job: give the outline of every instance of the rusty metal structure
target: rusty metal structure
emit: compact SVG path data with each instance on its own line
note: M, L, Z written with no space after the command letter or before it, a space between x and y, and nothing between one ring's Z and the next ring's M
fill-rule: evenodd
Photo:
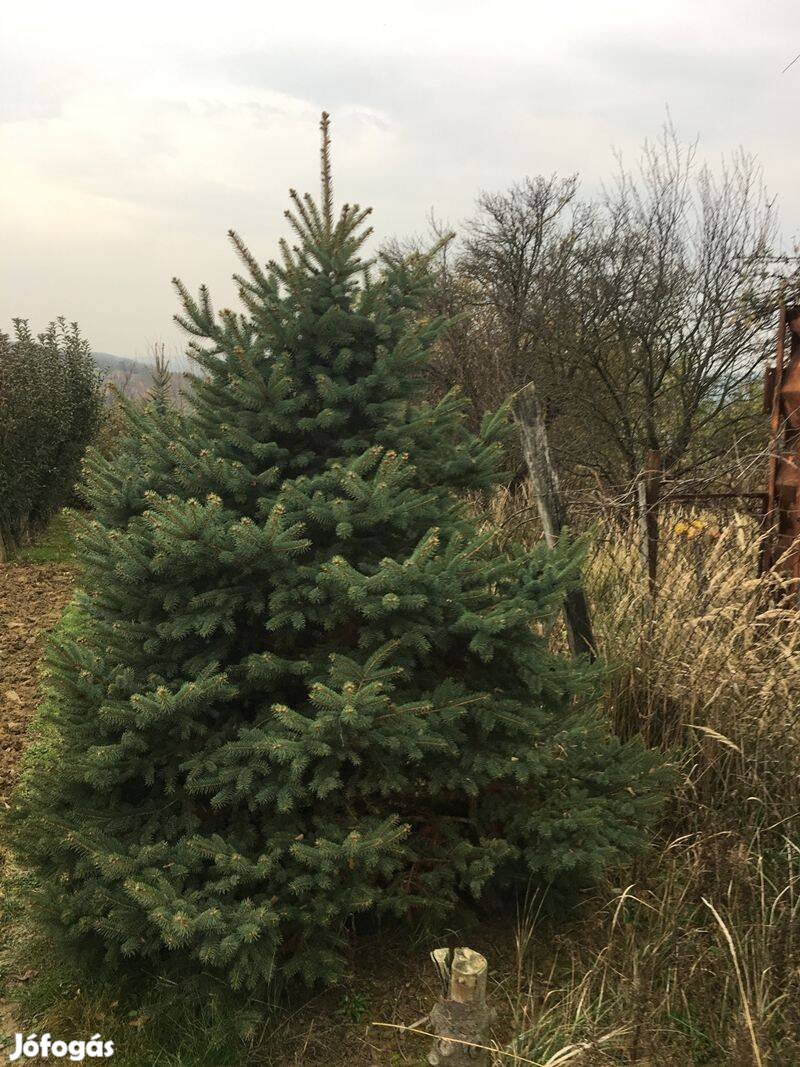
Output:
M775 366L767 370L765 378L764 409L771 415L770 454L764 525L765 535L763 545L762 570L773 569L788 579L800 579L800 307L780 307ZM788 357L786 351L787 333L789 341Z

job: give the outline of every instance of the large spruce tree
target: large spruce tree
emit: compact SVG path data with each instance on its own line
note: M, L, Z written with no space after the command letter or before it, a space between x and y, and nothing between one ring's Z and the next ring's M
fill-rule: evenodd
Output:
M259 987L277 973L329 980L337 971L346 923L358 913L444 912L491 885L583 883L637 850L656 802L654 762L646 752L613 737L588 703L584 669L547 651L546 626L579 566L574 550L502 548L491 530L481 530L464 503L465 490L488 489L498 480L504 414L486 421L480 437L467 432L457 396L430 405L423 394L426 352L445 323L424 321L416 311L426 275L424 262L387 262L372 270L362 258L367 211L348 204L333 216L327 124L323 116L322 200L292 194L290 221L299 242L263 269L232 233L248 274L237 278L245 311L214 314L205 288L196 301L177 283L199 368L185 415L133 412L129 439L113 461L93 456L88 483L93 512L81 539L83 586L70 627L49 650L50 695L42 714L45 738L17 796L16 835L19 854L33 867L39 905L67 939L102 948L111 963L127 957L225 976L233 986Z

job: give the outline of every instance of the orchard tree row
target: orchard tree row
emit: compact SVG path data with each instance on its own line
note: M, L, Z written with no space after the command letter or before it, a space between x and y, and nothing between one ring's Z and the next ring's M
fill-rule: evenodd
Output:
M95 435L101 420L102 392L98 374L87 342L82 338L76 324L67 325L63 318L51 323L46 332L35 337L24 319L14 321L14 335L0 334L0 563L11 557L15 549L35 538L59 509L70 502L84 452Z

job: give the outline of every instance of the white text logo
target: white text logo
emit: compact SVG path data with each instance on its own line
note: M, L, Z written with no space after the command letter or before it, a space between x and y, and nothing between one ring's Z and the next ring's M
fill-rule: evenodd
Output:
M114 1054L114 1041L103 1041L100 1034L94 1034L88 1040L52 1041L50 1033L45 1033L39 1038L34 1034L25 1035L21 1033L15 1033L15 1050L9 1057L11 1063L21 1058L30 1059L68 1058L71 1062L81 1062L87 1058L111 1058Z

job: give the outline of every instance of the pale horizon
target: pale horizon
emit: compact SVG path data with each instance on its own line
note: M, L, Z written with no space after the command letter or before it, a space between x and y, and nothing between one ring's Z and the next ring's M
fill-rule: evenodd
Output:
M144 360L153 342L163 341L172 357L184 348L183 334L171 319L179 305L169 280L176 274L193 290L207 282L217 307L236 301L230 276L238 264L225 234L238 230L260 261L272 257L285 227L288 187L317 191L319 113L327 108L333 121L335 191L344 199L372 206L379 239L421 234L431 210L457 230L481 189L502 189L529 174L578 171L589 193L614 173L614 149L632 163L644 138L656 138L668 112L683 141L699 140L699 156L713 164L742 146L760 160L767 188L778 200L781 231L788 243L800 229L800 163L787 146L795 96L800 88L800 62L788 67L799 49L788 32L796 8L785 0L758 6L740 2L612 2L601 7L582 0L558 8L500 0L492 5L446 0L437 4L408 3L396 11L358 2L308 3L296 14L235 2L225 6L144 3L125 11L96 3L40 4L6 13L0 52L0 233L0 329L8 330L13 316L26 317L37 331L58 315L77 321L94 350Z

